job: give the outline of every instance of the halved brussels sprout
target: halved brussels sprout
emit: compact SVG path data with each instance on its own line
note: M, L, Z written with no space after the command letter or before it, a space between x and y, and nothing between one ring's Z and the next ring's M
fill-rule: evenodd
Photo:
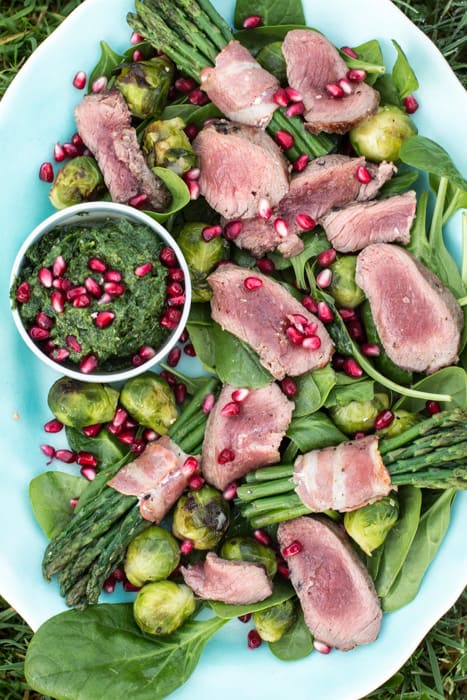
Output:
M382 410L389 408L389 398L386 394L380 393L376 393L372 401L352 401L343 406L333 406L329 408L329 412L333 421L340 430L348 435L352 435L357 432L362 431L366 432L373 428L375 419Z
M207 276L225 256L228 249L228 244L222 236L217 236L206 242L202 236L202 231L208 224L200 222L190 222L183 225L177 237L177 241L184 255L189 268L192 285L192 298L194 302L200 302L209 301L212 295L212 291L207 281Z
M355 273L357 257L354 255L338 256L335 261L329 266L332 272L332 281L327 290L334 298L338 306L345 308L356 308L365 298L364 292L358 287L355 281Z
M163 635L170 634L180 627L193 613L196 607L194 595L190 588L184 584L180 584L170 581L158 581L143 586L137 594L133 606L134 617L137 624L143 632L156 635Z
M394 105L386 105L378 108L376 114L367 118L360 124L349 132L350 142L357 153L375 162L388 161L397 161L402 143L405 139L417 133L417 128L406 112Z
M293 601L289 599L268 608L253 613L253 619L257 632L264 641L271 642L277 642L291 626L296 617L295 607Z
M387 496L374 503L366 505L354 511L346 512L344 516L344 526L348 534L359 546L366 554L370 555L376 549L383 544L390 530L397 522L399 515L399 505L397 499L392 496Z
M168 168L180 176L197 165L197 157L185 132L185 123L179 116L171 119L154 121L145 128L143 135L143 151L150 168L158 166Z
M127 548L124 563L124 568L126 576L133 585L140 587L149 582L162 580L168 577L178 565L180 558L180 551L178 541L164 528L154 524L135 537Z
M171 61L167 57L161 56L152 59L123 64L116 69L116 77L114 85L123 95L132 114L141 119L145 119L151 116L160 116L166 104L168 92L173 77L174 67Z
M195 549L200 550L212 549L218 545L229 525L229 505L220 492L211 486L205 484L201 489L189 491L179 499L176 505L173 516L172 533L178 538L191 540Z
M166 434L169 428L178 416L174 393L166 381L162 377L151 372L147 372L127 381L121 390L120 401L122 405L139 423L154 430L160 434Z
M48 405L54 416L65 425L77 428L104 422L110 422L114 416L120 392L110 386L99 383L85 382L63 376L55 382L51 387L48 394Z
M87 156L77 156L63 165L58 172L54 182L49 193L49 198L53 206L59 210L82 202L95 200L104 192L105 186L102 174L94 158Z
M277 561L275 553L272 549L258 542L251 537L241 536L238 536L227 539L223 544L220 551L220 555L223 559L252 562L264 566L267 574L272 578L276 574L277 568Z

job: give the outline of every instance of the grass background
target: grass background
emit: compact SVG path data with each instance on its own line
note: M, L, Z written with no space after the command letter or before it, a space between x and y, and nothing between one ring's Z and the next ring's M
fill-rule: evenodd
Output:
M407 700L467 700L467 654L465 641L467 622L467 594L465 591L458 601L427 635L412 656L394 677L368 697L378 700L402 699ZM82 0L26 0L22 2L11 0L0 0L0 98L27 58L36 48ZM467 88L467 0L439 0L420 2L413 0L395 0L396 5L433 40L448 61L463 85ZM49 700L29 689L24 679L23 662L32 631L7 603L0 598L0 700Z

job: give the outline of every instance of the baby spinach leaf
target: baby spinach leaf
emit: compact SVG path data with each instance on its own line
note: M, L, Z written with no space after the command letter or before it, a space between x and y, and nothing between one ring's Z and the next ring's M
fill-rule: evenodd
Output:
M374 84L374 88L381 94L381 105L394 105L398 107L401 107L402 102L397 88L391 75L386 74L378 77Z
M97 458L99 469L103 469L121 459L128 451L127 447L107 430L101 430L97 436L91 438L87 436L80 430L66 425L66 437L70 448L76 452L83 451L90 452Z
M392 71L392 78L401 99L403 99L419 88L419 84L415 74L404 52L396 40L391 40L397 52L397 58Z
M239 41L244 47L248 49L253 56L256 56L263 48L272 43L278 42L282 42L288 32L297 29L302 29L304 26L295 24L291 25L280 24L275 26L260 26L253 31L249 29L243 29L235 33L235 39Z
M267 385L273 381L271 374L262 366L256 353L247 345L230 333L221 329L218 324L213 323L213 337L215 345L215 364L216 372L223 383L231 384L238 387L257 388Z
M422 498L420 489L412 486L404 486L399 488L398 494L399 508L399 519L387 536L379 562L378 573L375 583L376 591L380 597L386 596L391 588L401 569L416 533L419 522Z
M400 151L400 158L406 164L423 171L447 178L461 190L467 190L467 180L464 179L452 161L448 153L440 145L428 138L420 135L414 135L403 141Z
M433 269L435 264L433 260L434 254L430 246L426 232L426 223L428 199L428 191L424 190L421 194L417 206L417 211L415 221L412 227L410 241L407 248L411 253L427 266Z
M305 277L308 261L316 256L323 251L329 248L329 243L323 231L319 232L313 231L313 234L305 235L301 238L304 244L304 250L290 259L295 275L297 287L301 289L307 289L309 280Z
M298 448L303 453L318 448L334 445L349 439L334 424L326 414L318 411L308 416L297 418L293 418L290 424L286 435Z
M294 398L295 407L294 412L294 417L301 417L313 413L321 408L325 403L331 390L334 386L336 382L336 374L332 368L328 363L325 367L306 374L299 377L295 380L298 390L297 394Z
M104 41L100 41L100 48L101 52L100 57L97 63L90 73L88 81L88 92L92 91L93 82L104 75L107 79L111 78L113 70L124 61L124 57L114 52L110 46Z
M397 610L411 601L416 595L426 571L435 556L449 525L452 503L456 492L455 489L446 489L423 514L419 522L416 533L404 562L391 588L382 601L383 611L388 612Z
M459 367L451 366L442 369L422 379L414 385L415 389L426 392L442 392L452 396L451 402L441 402L442 408L447 409L456 406L464 409L467 404L467 375L463 368ZM421 399L405 396L407 397L401 397L395 405L395 408L401 408L413 412L418 412L422 410L425 402Z
M353 48L358 57L357 59L350 57L343 52L342 55L348 67L353 68L362 69L366 71L367 75L366 82L372 86L378 77L386 72L382 51L379 42L374 39L354 47Z
M292 661L304 658L310 654L313 650L313 637L305 623L303 613L299 608L296 619L292 625L278 641L269 643L269 648L274 655L281 660L286 661Z
M74 511L70 504L70 500L79 497L88 483L84 478L57 471L47 471L34 478L29 484L29 495L34 515L41 528L47 537L51 539L58 535L70 521Z
M195 124L200 130L203 126L205 121L209 119L218 118L223 116L221 111L212 103L196 108L189 116L186 120L188 124Z
M229 604L218 601L209 601L210 606L217 617L226 620L238 617L250 613L266 609L291 598L296 594L290 583L281 578L275 580L272 595L262 601L255 603L240 605Z
M25 661L25 673L29 685L39 692L61 700L74 700L79 697L89 700L113 700L117 698L134 698L136 687L138 700L161 700L178 688L189 678L196 666L207 641L226 623L217 617L204 621L190 621L169 636L151 637L141 632L134 621L131 604L100 604L81 611L70 610L59 614L46 621L35 634L30 644Z
M160 178L172 195L172 199L170 207L167 211L163 212L146 211L146 213L160 223L164 222L177 212L185 207L190 201L190 194L186 182L173 171L167 168L155 167L151 169L155 175Z
M305 18L302 5L301 0L256 0L254 7L254 14L259 15L262 19L262 25L286 25L293 24L305 26ZM248 17L252 15L252 7L251 0L237 0L234 13L234 26L238 29L242 28L244 20Z
M196 303L192 305L187 325L187 329L189 333L190 339L195 349L197 357L204 366L208 368L215 368L215 346L213 334L213 323L210 315L209 304Z

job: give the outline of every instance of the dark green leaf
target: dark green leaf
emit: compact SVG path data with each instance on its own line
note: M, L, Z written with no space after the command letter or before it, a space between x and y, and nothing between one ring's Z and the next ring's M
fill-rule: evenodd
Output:
M256 0L253 8L250 0L237 0L234 15L234 26L238 29L242 29L244 20L253 14L261 16L263 25L287 25L291 24L305 26L305 18L302 5L301 0Z
M186 120L188 124L194 124L200 129L203 127L204 123L207 119L211 119L221 117L222 113L213 103L209 103L209 104L196 108L189 116Z
M345 406L352 401L372 401L374 397L374 381L367 379L354 379L348 378L351 379L344 384L337 384L332 390L326 402L326 407L336 406Z
M334 424L323 412L317 412L311 415L299 418L293 418L289 426L287 433L287 437L294 442L302 453L318 448L334 445L349 439Z
M105 41L100 41L101 54L99 60L89 75L88 86L89 91L91 91L93 82L99 77L104 76L108 79L111 78L113 70L124 61L124 57L114 52L111 48Z
M413 388L432 393L443 393L451 395L453 401L442 403L442 409L449 409L458 406L464 409L467 404L467 373L460 367L451 366L442 369L429 376L425 377L414 385ZM420 399L416 399L409 397L402 397L395 406L413 412L418 412L424 408L424 401Z
M315 257L324 250L329 249L329 243L323 231L319 232L313 231L314 233L302 236L302 240L304 244L304 250L300 253L289 259L293 267L298 288L303 289L308 289L308 282L306 275L307 264L310 259Z
M235 33L235 39L248 49L253 56L257 55L261 49L274 42L281 42L289 31L304 28L300 25L286 25L283 24L275 26L262 26L257 28L253 31L248 29L242 30ZM251 6L250 13L251 15Z
M25 675L30 686L39 692L60 700L75 700L78 696L90 700L113 700L117 698L133 698L137 696L138 700L160 700L166 697L187 680L196 666L206 643L226 622L216 617L205 621L190 621L169 636L163 637L149 637L141 632L133 620L132 604L102 604L90 607L83 611L70 610L59 614L45 622L34 635L29 647L25 664Z
M88 483L84 478L57 471L47 471L34 478L30 483L29 490L29 495L35 518L43 531L50 540L63 530L70 520L74 512L69 500L79 497Z
M74 452L84 451L92 453L97 458L99 469L103 469L120 460L128 451L127 447L107 430L101 430L97 436L91 438L86 436L81 430L66 426L66 435L69 446Z
M373 85L378 77L386 72L383 56L379 42L375 39L353 47L359 59L354 59L343 53L341 54L349 68L356 68L365 70L367 73L366 83Z
M295 621L282 637L280 640L269 644L269 648L274 655L283 661L292 661L304 658L310 654L313 650L313 637L305 623L303 613L300 608L297 612L297 617Z
M301 376L295 379L298 390L297 394L294 398L295 407L294 412L294 417L301 417L315 412L324 405L331 390L334 386L336 381L336 374L329 364L325 367L314 371Z
M405 54L396 40L391 40L397 52L397 58L392 71L392 78L401 99L403 99L418 89L419 84L415 74L409 63Z
M190 194L187 186L183 179L170 169L155 166L152 170L156 176L160 178L172 195L172 199L170 207L167 211L163 212L146 211L146 213L160 223L164 222L177 212L184 208L190 201Z
M405 170L399 169L398 173L382 186L379 193L379 197L383 198L404 192L416 184L419 178L419 173L414 170Z
M258 388L266 385L274 381L271 375L260 363L257 354L247 345L228 332L221 329L219 325L213 323L213 336L215 344L215 364L216 372L223 383L227 383L237 387Z
M234 605L225 603L218 601L209 601L209 605L217 616L225 620L235 618L253 612L266 609L291 598L296 594L290 583L281 578L275 580L272 595L264 600L256 603L241 605Z
M448 153L440 145L424 136L414 135L404 140L401 147L400 153L400 157L403 162L413 167L439 176L448 178L455 185L462 190L467 190L467 182L462 176L452 161Z
M398 90L391 75L386 75L379 76L374 84L374 88L381 94L381 105L395 105L400 108L402 104Z

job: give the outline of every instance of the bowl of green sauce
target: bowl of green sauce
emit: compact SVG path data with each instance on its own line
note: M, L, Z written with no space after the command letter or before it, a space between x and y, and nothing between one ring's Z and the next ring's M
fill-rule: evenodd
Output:
M50 216L36 227L25 240L17 254L11 274L10 293L13 318L21 336L31 350L50 367L62 374L86 381L123 381L148 369L164 359L177 342L186 325L191 303L191 287L189 271L184 256L171 234L158 222L144 212L125 205L109 202L93 202L69 207Z

